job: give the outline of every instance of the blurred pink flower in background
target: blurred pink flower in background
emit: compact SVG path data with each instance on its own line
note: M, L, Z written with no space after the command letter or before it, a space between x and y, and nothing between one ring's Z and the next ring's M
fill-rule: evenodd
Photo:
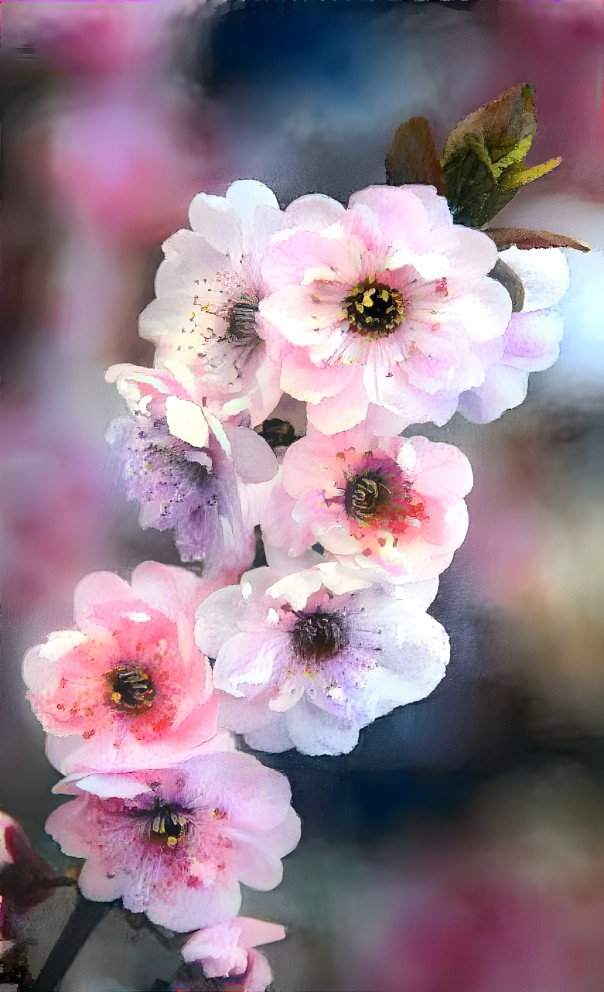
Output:
M604 863L599 789L573 764L541 767L537 773L505 775L488 784L469 814L459 821L433 822L429 827L406 835L406 843L388 851L388 867L373 865L374 882L367 884L366 900L374 909L347 963L356 988L370 988L380 992L554 992L600 992L604 963ZM353 925L355 910L349 915L349 925Z
M55 193L60 207L66 206L78 221L121 240L152 242L177 226L193 193L208 178L207 155L213 143L214 121L206 121L203 130L194 128L193 109L183 91L170 77L167 66L181 5L171 0L149 4L23 4L23 11L10 12L7 45L29 43L64 71L57 94L48 106L46 151L37 164L39 173ZM199 10L213 6L200 3Z
M27 401L6 397L4 401L0 467L2 482L2 511L4 536L3 563L6 585L13 608L21 616L41 606L47 606L57 592L73 586L100 553L110 522L107 515L107 494L97 445L86 444L86 439L59 431L49 406L31 397Z

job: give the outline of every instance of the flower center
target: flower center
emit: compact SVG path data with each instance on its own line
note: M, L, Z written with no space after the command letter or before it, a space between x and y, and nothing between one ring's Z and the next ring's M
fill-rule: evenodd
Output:
M208 468L195 461L190 460L183 456L180 456L177 461L178 466L193 489L202 488L208 480L210 474Z
M384 284L377 282L375 277L366 277L344 298L343 305L349 324L350 330L372 340L390 336L401 323L404 318L405 309L402 295Z
M269 445L273 450L283 446L290 446L296 439L296 435L294 427L290 422L275 418L271 418L262 422L261 428L257 429L259 434Z
M127 663L110 672L108 676L111 689L111 699L115 707L120 711L132 713L141 713L152 707L156 694L152 680L149 674L133 663Z
M381 513L390 501L391 491L380 471L371 470L348 481L345 491L344 503L347 514L361 524L369 522Z
M177 845L178 840L188 832L188 822L185 816L177 811L171 804L156 799L156 804L152 812L153 816L151 828L151 836L164 840L165 839L169 847L173 847Z
M229 344L238 349L253 350L261 341L256 331L256 315L258 311L258 301L247 298L243 298L233 304L228 315L228 322L224 338Z
M306 662L321 662L333 658L348 644L348 635L343 620L338 615L324 611L318 611L312 614L299 614L299 618L292 632L292 640L295 653Z

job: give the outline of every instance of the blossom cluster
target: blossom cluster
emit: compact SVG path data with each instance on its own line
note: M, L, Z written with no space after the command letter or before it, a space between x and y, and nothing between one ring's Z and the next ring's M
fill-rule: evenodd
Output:
M120 364L107 372L127 404L128 415L114 420L107 431L127 496L140 504L140 526L172 531L182 563L196 563L196 571L144 562L128 582L109 572L83 578L75 593L75 630L57 632L27 654L23 667L31 704L48 733L47 756L65 777L55 791L76 796L51 815L47 828L69 855L86 858L79 885L89 899L123 899L124 906L176 931L200 930L183 945L185 961L201 961L208 977L244 975L247 992L267 987L271 972L254 945L283 937L283 928L240 917L240 882L265 891L279 884L282 858L296 846L300 831L286 778L236 748L232 733L242 734L248 747L262 751L338 755L354 749L362 729L384 714L428 696L443 678L449 657L448 634L426 611L469 525L465 497L473 484L469 461L455 446L401 433L412 424L447 422L456 410L478 422L489 421L524 399L529 371L547 367L556 357L562 322L552 308L567 287L566 261L557 249L499 252L488 234L455 223L444 197L429 185L374 186L353 194L347 207L324 195L304 195L282 210L266 185L238 180L223 197L198 194L190 205L190 227L167 240L156 280L156 297L141 315L140 333L157 348L152 369ZM522 311L494 272L502 260L525 288Z
M134 570L130 584L110 572L90 574L77 585L73 602L77 630L58 631L26 654L23 669L31 705L47 732L47 756L64 775L54 792L76 796L50 814L47 829L67 854L86 859L78 881L82 893L92 900L122 899L127 910L146 913L152 922L177 931L198 931L185 946L225 968L222 974L255 972L245 987L262 992L271 979L267 962L251 946L283 936L282 928L256 921L235 922L241 903L240 883L265 891L279 884L282 873L281 858L297 846L301 823L292 808L290 787L286 777L236 749L231 735L220 729L210 661L193 641L195 610L213 588L211 580L201 579L184 569L146 561Z

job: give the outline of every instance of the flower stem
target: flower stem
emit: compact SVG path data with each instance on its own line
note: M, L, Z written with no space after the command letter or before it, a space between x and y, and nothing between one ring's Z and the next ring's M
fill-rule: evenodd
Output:
M53 992L66 973L78 954L97 925L117 903L113 902L93 902L80 895L74 909L56 943L50 953L37 978L27 992Z

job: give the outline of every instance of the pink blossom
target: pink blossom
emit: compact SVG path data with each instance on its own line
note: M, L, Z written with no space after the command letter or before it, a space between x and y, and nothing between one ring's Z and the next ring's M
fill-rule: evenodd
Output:
M373 186L352 195L347 210L325 197L306 197L289 209L296 226L274 236L262 270L269 295L259 305L268 351L282 362L281 387L297 398L308 402L308 419L323 433L337 433L363 421L370 404L378 404L409 423L431 420L443 425L455 411L460 393L483 383L486 369L501 358L511 307L509 295L498 283L487 277L498 256L494 245L485 234L454 224L444 198L426 186L386 187Z
M244 917L238 917L229 922L194 933L182 947L182 955L186 962L202 964L205 976L209 978L235 976L238 983L248 992L264 992L272 979L271 969L263 954L252 950L258 945L285 939L285 931L282 926L275 924Z
M119 457L128 496L141 502L140 524L162 530L173 529L175 542L183 561L203 561L204 575L226 582L236 580L252 564L255 553L254 527L259 521L258 501L254 499L255 487L276 475L277 461L269 446L255 431L240 425L238 417L222 424L214 414L215 409L200 404L196 385L189 370L182 365L176 369L180 378L161 367L150 369L118 364L108 371L107 379L115 380L135 419L119 418L110 425L108 437Z
M511 992L515 990L551 992L599 992L604 962L601 936L603 901L598 868L592 864L592 879L564 878L563 872L537 862L541 871L519 862L517 851L484 851L474 837L478 858L460 850L446 851L446 855L458 859L449 865L432 850L432 865L420 865L422 876L418 876L417 865L407 865L405 875L399 881L397 906L369 953L358 955L353 967L356 980L380 992ZM566 845L552 848L559 858ZM540 832L541 848L546 847Z
M94 227L102 236L154 243L177 225L193 192L208 176L210 155L217 128L205 110L203 126L191 136L191 106L165 66L171 46L171 22L178 11L179 0L150 3L58 3L14 4L2 38L18 50L25 43L46 54L61 71L57 73L58 91L47 106L44 120L49 126L34 164L42 179L60 199L60 210L72 211L72 218Z
M521 278L524 288L524 303L521 311L512 314L505 336L505 349L500 359L486 371L485 382L460 396L459 410L472 422L485 423L498 418L506 410L518 406L526 397L529 373L547 369L556 361L563 332L563 317L555 307L567 291L569 284L569 271L565 257L559 249L541 249L523 250L513 247L500 253L500 258Z
M469 461L456 447L419 438L377 437L363 426L328 437L311 428L306 436L292 445L285 454L279 484L274 488L261 523L268 544L285 547L293 556L301 553L307 546L317 542L341 561L371 569L394 580L417 581L434 577L450 564L453 554L465 537L468 519L464 497L473 484Z
M243 576L240 586L226 587L213 593L197 610L196 639L201 648L216 659L214 669L215 687L222 691L220 717L222 725L243 735L250 746L275 753L294 747L306 754L339 754L349 752L357 743L360 729L397 707L426 697L442 679L449 654L448 639L442 627L424 612L435 593L435 583L419 583L396 587L368 586L363 572L347 573L334 562L289 574L270 567L256 569Z
M270 236L282 226L283 217L274 194L264 185L256 181L242 180L231 184L225 198L200 193L192 201L189 212L192 230L180 230L164 243L165 259L159 267L156 278L156 298L140 316L140 335L156 343L158 358L168 363L175 361L186 365L194 374L201 395L223 403L226 415L249 409L252 426L261 423L277 405L281 393L278 363L268 356L257 326L258 303L265 293L261 268Z
M264 891L279 885L282 874L281 858L295 848L300 836L300 821L290 805L291 792L286 776L263 766L252 756L231 750L213 750L209 746L182 764L166 769L141 771L124 774L102 774L62 781L55 791L73 793L78 797L52 812L46 828L66 854L87 859L78 881L85 897L99 901L122 898L125 909L146 913L153 922L174 930L187 931L228 921L237 914L241 900L239 882Z
M52 632L46 643L32 648L24 658L23 670L31 706L46 730L53 734L47 745L49 759L65 773L85 769L132 769L175 762L215 735L217 726L217 705L212 693L212 675L208 660L197 648L193 639L194 611L213 586L184 570L147 561L134 569L131 585L109 571L90 574L79 583L74 593L74 617L78 630Z

